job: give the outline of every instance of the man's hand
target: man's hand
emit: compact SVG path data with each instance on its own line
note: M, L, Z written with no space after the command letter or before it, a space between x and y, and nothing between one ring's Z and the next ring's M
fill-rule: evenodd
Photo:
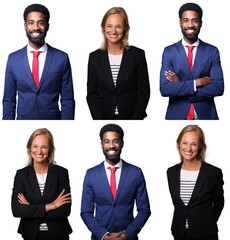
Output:
M195 81L196 83L196 87L200 87L205 86L211 83L211 77L206 76L206 77L196 79Z
M177 75L175 75L177 74L169 70L167 72L166 70L164 74L166 78L166 79L171 82L179 82L179 79Z
M110 233L106 235L105 236L103 240L127 240L127 236L125 235L124 231L120 231L122 232L114 233Z

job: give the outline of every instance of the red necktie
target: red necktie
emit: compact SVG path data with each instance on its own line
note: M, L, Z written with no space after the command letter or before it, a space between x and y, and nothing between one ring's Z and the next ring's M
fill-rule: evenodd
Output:
M190 69L191 72L192 70L192 64L193 58L193 54L192 52L195 46L186 46L188 49L188 61ZM193 120L194 118L194 105L192 104L190 104L190 108L188 114L186 118L188 120Z
M110 186L112 194L115 200L116 194L116 178L115 173L118 168L119 167L112 167L114 168L109 167L107 168L111 171L110 182Z
M36 87L38 87L39 83L39 75L38 71L39 73L38 68L39 70L38 65L39 65L38 61L38 57L40 53L39 51L32 51L33 55L32 70L32 76L33 76Z

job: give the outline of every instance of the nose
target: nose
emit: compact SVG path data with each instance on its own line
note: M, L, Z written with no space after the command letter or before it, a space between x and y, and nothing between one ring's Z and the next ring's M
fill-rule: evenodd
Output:
M109 148L113 148L114 147L114 143L115 142L111 141L109 143Z
M40 27L39 28L39 23L38 22L34 22L33 27L34 30L38 30Z
M191 145L188 144L186 148L186 150L190 152L192 149Z
M37 153L40 153L38 154L42 153L42 148L40 147L38 148L37 149Z
M188 25L189 27L193 27L194 26L194 22L191 18L191 20L189 20Z
M112 27L111 30L111 31L113 34L116 33L116 27Z

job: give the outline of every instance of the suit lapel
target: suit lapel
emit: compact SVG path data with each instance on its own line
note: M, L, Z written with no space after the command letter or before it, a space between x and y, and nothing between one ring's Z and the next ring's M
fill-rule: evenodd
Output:
M190 69L187 56L183 45L182 42L183 41L179 41L176 45L179 53L179 56L182 58L177 60L182 62L182 67L185 71L185 72L189 73L191 72Z
M120 68L118 73L117 82L116 88L118 89L124 79L125 73L130 62L130 56L129 51L131 51L131 49L128 51L125 49L123 53L122 59L121 62Z
M109 60L108 53L107 51L101 51L102 56L101 60L102 68L104 71L106 83L110 85L111 89L114 89L115 92L115 89L112 76Z
M50 66L52 62L54 55L54 50L51 46L47 44L47 53L46 57L43 71L41 76L40 83L39 82L38 90L40 89L43 83L46 78L46 76L50 68Z
M197 48L196 55L194 61L193 68L193 72L195 72L197 67L200 65L200 62L203 57L203 53L205 48L204 44L200 39L200 42Z
M28 179L31 186L31 189L33 189L34 194L35 196L33 197L37 199L42 198L38 182L34 168L31 166L30 165L28 172Z
M24 69L24 71L23 75L25 75L25 80L27 83L27 84L31 86L31 88L35 90L36 91L37 89L35 84L34 81L30 67L27 54L27 46L22 49L22 54L20 55L22 55L21 59L22 69Z
M180 193L180 181L181 167L182 163L178 164L175 168L174 176L172 176L172 180L174 180L175 181L171 181L171 185L173 193L173 195L177 198L177 202L181 204L181 205L185 205L184 204L181 198Z
M114 201L111 191L110 186L107 175L105 170L104 163L103 161L99 166L99 177L101 180L101 184L100 188L103 189L106 196L109 196L110 201L112 199Z
M116 198L115 201L119 198L119 194L120 195L125 181L128 173L128 168L126 163L123 159L122 161L123 163L122 167L121 174L118 187L117 190Z
M206 164L204 163L202 163L198 177L192 194L191 198L189 202L189 205L192 204L192 203L197 197L203 186L203 185L205 182L207 175L206 169Z

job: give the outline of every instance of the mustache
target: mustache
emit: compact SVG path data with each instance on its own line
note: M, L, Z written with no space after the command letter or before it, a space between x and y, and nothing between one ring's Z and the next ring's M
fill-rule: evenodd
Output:
M106 151L115 150L113 151L117 151L119 150L115 147L108 147L110 148L106 149Z

